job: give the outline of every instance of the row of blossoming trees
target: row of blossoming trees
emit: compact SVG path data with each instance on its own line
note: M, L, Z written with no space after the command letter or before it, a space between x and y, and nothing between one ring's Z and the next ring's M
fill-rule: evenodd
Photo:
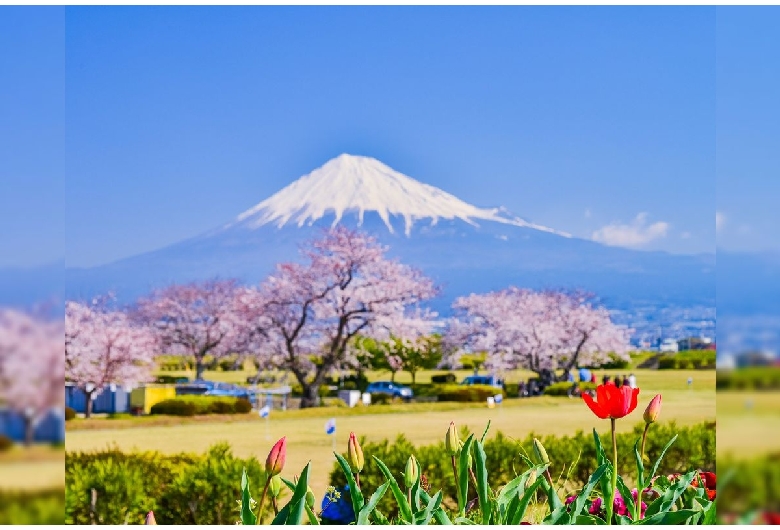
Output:
M219 357L236 353L257 358L261 367L285 369L293 374L303 389L302 408L316 405L319 388L333 370L364 368L363 338L406 346L424 344L434 331L444 331L444 363L454 365L463 351L483 351L488 353L488 366L495 370L524 367L536 371L555 367L571 368L579 363L598 364L612 354L627 355L629 331L613 324L606 310L593 306L589 297L580 293L538 292L513 288L487 294L473 294L455 301L456 316L443 321L423 304L439 294L434 282L417 270L385 256L387 249L368 235L337 227L303 247L301 263L283 263L259 286L245 286L231 280L174 285L155 292L125 310L112 310L104 299L88 304L69 302L66 307L66 377L89 393L98 391L107 383L133 384L148 379L154 354L184 354L194 359L197 379L203 375L206 356ZM387 347L387 355L393 357L393 347Z
M12 308L0 308L0 409L5 408L17 412L25 419L25 439L28 444L32 442L36 423L41 419L54 407L62 407L64 399L63 384L65 378L62 348L64 331L61 320L41 318Z

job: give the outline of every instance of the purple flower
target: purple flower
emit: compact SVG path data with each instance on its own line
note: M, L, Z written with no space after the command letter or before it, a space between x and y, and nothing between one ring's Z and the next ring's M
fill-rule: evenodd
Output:
M577 496L573 495L568 497L567 497L565 501L565 505L568 505L572 503L576 500Z
M617 515L627 515L627 508L624 500L617 491L615 497L613 504L613 512Z
M589 511L590 514L594 515L598 514L601 510L603 502L603 500L599 497L592 501Z

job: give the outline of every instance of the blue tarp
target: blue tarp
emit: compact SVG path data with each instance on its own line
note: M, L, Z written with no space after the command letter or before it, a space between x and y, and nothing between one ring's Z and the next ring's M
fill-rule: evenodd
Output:
M92 413L124 413L129 412L130 406L130 395L124 388L108 385L94 399ZM66 406L72 408L78 413L86 413L86 393L80 388L69 385L65 387L65 402Z
M583 368L582 367L579 371L579 375L581 383L582 382L590 382L592 376L590 370Z
M42 418L34 428L34 442L59 443L63 443L65 439L64 422L64 410L53 409ZM5 409L0 409L0 434L7 436L15 441L20 443L25 441L25 423L24 418L21 413Z

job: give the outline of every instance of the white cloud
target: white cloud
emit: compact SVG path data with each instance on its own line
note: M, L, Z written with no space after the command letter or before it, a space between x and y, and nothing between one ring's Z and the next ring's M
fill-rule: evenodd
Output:
M726 220L726 215L721 212L716 212L715 218L716 230L716 231L720 231L725 226Z
M643 212L638 214L634 220L629 224L614 223L603 227L593 233L592 240L611 246L634 247L641 247L655 240L666 237L670 224L666 222L660 221L650 224L647 221L648 214Z

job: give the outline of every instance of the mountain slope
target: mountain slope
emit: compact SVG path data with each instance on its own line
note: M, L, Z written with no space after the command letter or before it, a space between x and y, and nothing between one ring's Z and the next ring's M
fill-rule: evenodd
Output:
M532 287L578 287L592 290L616 308L642 301L688 305L715 305L714 256L681 256L658 252L643 252L601 245L511 216L502 209L483 209L471 205L439 189L421 183L395 171L375 159L342 155L293 183L217 229L166 248L91 269L68 269L68 297L85 298L110 289L127 302L156 286L216 276L238 278L247 282L260 282L279 261L297 260L297 249L303 241L338 223L370 232L390 247L389 254L424 270L443 286L443 295L433 306L445 313L454 297L464 294L502 288L511 284Z

